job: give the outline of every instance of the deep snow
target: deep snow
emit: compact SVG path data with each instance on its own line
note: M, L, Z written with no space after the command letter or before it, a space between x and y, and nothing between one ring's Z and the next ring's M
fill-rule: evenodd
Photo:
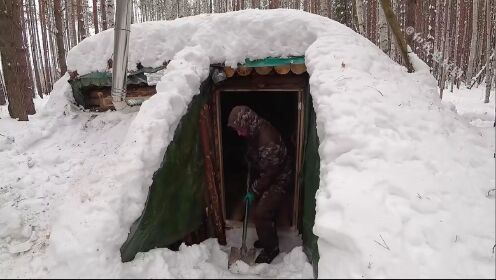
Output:
M273 56L305 55L317 118L321 163L315 232L319 239L319 277L425 277L495 277L495 194L489 192L494 186L494 130L474 119L479 113L456 103L460 100L447 94L446 99L458 105L438 100L435 82L422 62L416 61L417 73L411 74L391 60L369 41L336 22L303 12L279 10L265 11L250 10L225 14L204 15L167 22L154 22L132 25L129 63L131 69L139 62L146 66L159 66L163 61L172 60L157 87L157 93L142 105L139 111L98 113L84 112L73 106L67 76L58 81L45 108L27 124L3 118L0 122L0 277L233 277L222 265L227 262L227 254L212 240L175 252L165 249L156 249L140 255L132 263L120 263L119 247L126 238L131 223L141 214L153 173L158 168L175 129L193 95L198 94L200 82L207 77L210 63L225 62L231 66L246 59ZM80 74L105 70L107 59L111 57L113 36L112 31L105 31L85 40L69 52L68 67ZM298 246L273 266L262 265L243 272L276 277L309 277L312 270ZM492 117L483 116L485 122Z

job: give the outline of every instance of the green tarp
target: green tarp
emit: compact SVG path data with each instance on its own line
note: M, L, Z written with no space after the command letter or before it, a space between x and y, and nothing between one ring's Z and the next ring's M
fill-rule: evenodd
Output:
M187 114L183 116L175 132L173 140L168 147L161 167L155 172L143 213L131 228L128 238L121 248L121 257L124 262L132 260L138 252L144 252L157 247L166 247L182 239L189 233L198 228L203 223L205 206L204 195L204 172L199 133L199 118L201 107L207 102L208 94L201 94L194 97L189 106Z
M262 59L254 60L247 59L245 60L245 64L243 64L243 66L250 67L258 67L275 66L293 64L304 64L305 62L304 56L299 56L295 57L282 58L278 57L270 57Z
M93 88L100 88L104 87L111 88L112 84L112 73L108 72L93 72L78 77L69 81L70 85L71 85L74 98L77 104L86 107L84 100L83 93L86 89ZM146 67L142 68L136 71L128 73L127 80L127 85L147 85L147 78L145 73L152 73L156 72L165 68L167 66L161 66L156 68Z

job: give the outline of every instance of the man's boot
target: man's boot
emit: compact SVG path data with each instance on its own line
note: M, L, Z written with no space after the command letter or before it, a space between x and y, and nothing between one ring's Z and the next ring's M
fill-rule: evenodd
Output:
M264 248L260 254L258 256L255 261L255 263L270 263L278 256L279 252L279 248L277 247L276 247L272 249L266 249Z

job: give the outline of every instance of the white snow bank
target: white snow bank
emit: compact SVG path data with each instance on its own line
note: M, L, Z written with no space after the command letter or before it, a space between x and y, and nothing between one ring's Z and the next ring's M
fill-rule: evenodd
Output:
M156 66L171 60L157 88L157 93L143 104L137 113L108 112L99 114L82 112L72 107L66 77L57 83L43 115L19 131L10 120L1 120L0 133L17 140L0 142L0 170L5 173L0 186L7 186L1 197L3 205L22 198L14 208L22 214L22 222L31 225L38 234L30 241L34 245L26 253L10 253L7 248L14 241L4 238L0 242L0 276L14 277L223 277L229 274L220 267L226 259L213 240L173 253L166 249L155 249L126 264L120 262L119 248L126 238L131 223L141 214L154 171L158 168L180 118L207 75L210 63L223 62L233 66L247 58L263 58L269 56L305 55L310 79L310 88L317 116L321 163L315 232L319 237L319 277L494 277L495 201L487 193L494 185L494 136L474 127L437 99L435 80L424 70L411 74L391 60L369 41L334 21L304 12L285 10L250 10L225 14L203 15L166 22L154 22L132 25L129 64L131 69L139 62L146 66ZM111 31L105 31L84 40L68 54L68 68L81 74L105 70L107 61L111 57L113 38ZM308 277L308 267L299 248L287 255L283 262L266 268L266 275L282 278L302 270L293 276Z

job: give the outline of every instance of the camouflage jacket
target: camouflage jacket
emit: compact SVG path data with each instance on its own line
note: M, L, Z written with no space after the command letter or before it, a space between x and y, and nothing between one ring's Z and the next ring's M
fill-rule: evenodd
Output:
M251 187L254 193L259 196L272 186L285 189L290 178L291 171L289 158L286 146L279 132L270 123L259 116L247 106L237 106L233 108L229 117L228 125L234 128L238 127L243 127L248 129L248 141L247 158L251 165L251 175L253 179Z

